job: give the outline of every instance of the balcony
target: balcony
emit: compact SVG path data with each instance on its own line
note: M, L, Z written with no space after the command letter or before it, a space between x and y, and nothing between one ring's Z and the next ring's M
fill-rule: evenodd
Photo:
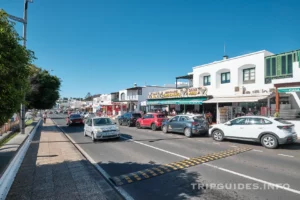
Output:
M188 75L176 77L176 89L184 88L188 88L193 87L193 74L190 74ZM182 82L184 83L178 82L178 80L188 80L188 82Z
M127 95L127 100L138 100L138 95Z

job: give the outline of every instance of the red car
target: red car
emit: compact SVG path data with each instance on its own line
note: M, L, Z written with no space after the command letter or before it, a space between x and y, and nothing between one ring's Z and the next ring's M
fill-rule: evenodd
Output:
M83 125L84 123L83 119L82 119L81 115L77 114L70 114L68 118L67 116L66 122L67 120L67 125L70 126L76 124L78 124Z
M166 116L160 113L147 113L141 118L137 119L136 124L136 126L138 129L143 128L145 127L150 128L154 131L161 127L163 122Z

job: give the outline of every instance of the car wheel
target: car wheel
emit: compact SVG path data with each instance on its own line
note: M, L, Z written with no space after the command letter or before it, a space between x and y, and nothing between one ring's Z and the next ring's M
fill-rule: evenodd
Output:
M191 129L189 128L185 128L184 131L184 135L187 137L191 137L192 135Z
M165 133L168 133L168 130L167 125L165 125L162 127L162 131Z
M155 124L154 123L151 125L151 129L154 131L156 131L157 128Z
M127 122L127 126L130 127L131 125L131 123L129 119Z
M139 122L136 123L136 128L139 129L141 129L141 126Z
M270 134L266 134L268 135L264 135L261 139L261 142L263 146L270 149L274 149L278 147L278 142L276 137Z
M91 135L92 141L96 141L96 140L93 132Z
M213 139L217 141L222 141L224 139L224 135L222 131L220 130L214 130L212 134Z

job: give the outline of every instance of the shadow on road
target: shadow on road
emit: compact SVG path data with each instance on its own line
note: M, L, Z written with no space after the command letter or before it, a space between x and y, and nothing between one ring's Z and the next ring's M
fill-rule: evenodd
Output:
M200 189L193 189L192 183L199 183L201 175L196 172L189 172L185 169L181 169L181 170L170 172L160 175L157 172L157 176L142 180L138 181L133 178L133 183L127 184L120 186L125 189L134 199L138 199L149 200L153 199L160 200L173 199L183 200L197 197L198 199L204 191ZM112 176L117 176L139 171L156 167L161 166L151 161L148 163L142 163L130 162L118 163L114 162L102 163L98 163L105 171Z

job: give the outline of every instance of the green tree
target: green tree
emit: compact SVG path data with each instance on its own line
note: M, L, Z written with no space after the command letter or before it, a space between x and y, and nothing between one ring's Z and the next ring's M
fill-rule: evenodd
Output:
M60 79L56 76L51 75L47 70L43 70L32 65L31 67L30 84L30 90L26 96L26 99L28 108L43 109L51 109L54 105L55 107L56 102L59 98L59 92L61 84L61 83Z
M23 103L24 98L24 94L28 91L28 77L30 72L29 65L34 58L33 52L28 50L20 44L22 38L19 36L14 27L14 23L8 20L8 15L2 10L0 10L0 81L0 126L7 122L11 118L14 113L18 112L20 108L20 104Z

